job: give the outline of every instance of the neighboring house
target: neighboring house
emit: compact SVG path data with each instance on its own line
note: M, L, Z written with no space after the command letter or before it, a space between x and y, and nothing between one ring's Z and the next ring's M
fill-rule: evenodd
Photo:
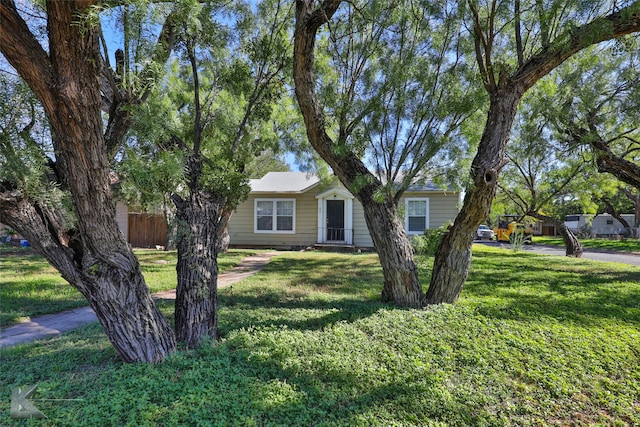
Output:
M237 247L277 247L292 248L319 245L342 245L363 248L372 248L373 244L366 225L362 204L340 183L325 184L315 175L304 172L270 172L260 179L250 181L251 191L247 200L238 206L229 223L230 245ZM455 191L445 191L432 185L412 186L400 200L400 211L404 213L404 225L409 234L421 234L425 229L436 228L453 220L457 214L460 203L460 193Z
M560 234L556 229L555 225L553 223L549 222L540 221L536 221L533 225L533 234L539 236L555 236Z
M608 213L595 215L585 214L566 215L565 220L565 224L569 229L575 233L582 229L584 227L590 227L591 233L596 236L608 236L621 235L625 234L624 226L616 219L609 214ZM632 227L635 219L633 214L623 214L622 216ZM628 233L629 229L625 232Z

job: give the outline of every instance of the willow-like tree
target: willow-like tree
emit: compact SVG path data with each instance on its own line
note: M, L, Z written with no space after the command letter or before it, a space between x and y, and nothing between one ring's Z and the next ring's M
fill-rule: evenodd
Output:
M558 77L556 84L565 86L565 90L559 100L563 111L556 111L553 124L555 129L568 146L590 150L593 155L593 160L599 172L607 174L640 191L640 127L637 120L640 115L640 58L638 51L640 43L636 37L620 43L612 43L599 50L592 50L580 61L574 61L573 67ZM607 60L596 60L600 55L606 55Z
M103 3L96 1L56 1L34 2L32 13L22 15L13 0L1 0L0 5L0 52L29 87L41 105L52 132L51 167L62 189L69 192L74 221L70 224L60 222L61 216L14 182L3 189L0 220L16 229L30 241L34 249L48 260L68 282L82 293L96 313L108 337L122 361L160 361L176 348L175 336L169 324L155 306L140 270L138 262L117 225L110 176L110 154L122 141L129 115L123 107L130 100L118 86L115 74L105 63L106 59L101 52L101 31L95 8ZM160 44L162 54L167 55L168 28L163 26L160 36L166 42ZM35 32L40 22L46 23L42 43ZM104 104L108 112L107 125L103 123L102 109ZM32 26L28 25L23 16L29 16ZM41 22L34 14L41 14Z
M619 167L626 164L637 165L640 140L637 118L640 113L640 73L638 69L638 38L634 37L610 42L600 46L590 48L572 58L563 65L528 97L523 111L528 115L520 120L526 124L517 130L518 140L509 151L516 150L521 153L546 150L535 146L535 140L546 140L542 145L548 151L554 147L562 153L562 160L552 155L540 156L537 167L541 168L560 163L582 165L582 173L564 175L566 199L578 201L583 208L582 213L606 211L618 219L628 229L632 228L621 215L619 209L624 203L628 211L634 211L632 200L636 197L632 187L628 188L619 178L629 181L629 169ZM556 100L550 106L548 99L552 97ZM525 146L531 147L526 152L520 150ZM610 175L597 174L597 169ZM523 136L521 129L529 129ZM527 143L523 144L521 139L526 139ZM548 174L551 178L557 174Z
M342 183L362 204L367 225L384 272L383 301L391 301L399 306L418 307L424 305L424 297L410 243L398 211L398 203L407 188L418 179L433 179L434 157L446 146L452 149L461 148L465 141L459 130L461 122L475 111L483 96L468 79L473 77L464 60L464 40L459 37L463 30L458 5L408 1L379 1L357 2L297 0L294 51L294 75L296 95L304 120L309 143L329 165Z
M502 2L495 0L484 2L468 0L468 23L474 42L478 69L490 100L485 129L478 146L478 150L471 167L471 186L467 191L463 205L450 231L441 242L434 263L430 286L426 296L426 303L451 303L457 300L467 278L471 262L471 246L475 230L487 216L496 193L500 171L506 162L505 151L518 105L523 95L541 79L550 73L569 58L589 46L640 31L640 2L626 2L621 5L614 1L589 2L571 1L558 1Z
M254 14L249 4L218 2L203 3L196 1L182 2L175 16L178 57L170 64L171 72L146 104L136 111L134 130L138 143L155 144L153 150L177 153L183 161L184 179L175 182L171 197L176 208L178 260L175 323L177 340L197 348L205 338L217 339L217 256L228 222L236 205L247 197L249 189L245 167L266 150L278 148L277 102L284 93L284 71L290 58L290 28L292 17L292 5L280 0L260 2Z
M554 137L555 133L547 128L545 118L549 94L553 92L553 84L550 89L541 85L531 92L524 100L514 126L514 140L506 150L507 163L503 169L496 200L509 207L509 212L514 212L524 217L529 217L553 224L563 238L567 256L580 257L583 251L581 244L575 235L564 223L564 217L562 209L562 201L566 198L586 200L595 208L595 204L591 200L593 194L591 184L587 179L590 165L582 156L572 151Z

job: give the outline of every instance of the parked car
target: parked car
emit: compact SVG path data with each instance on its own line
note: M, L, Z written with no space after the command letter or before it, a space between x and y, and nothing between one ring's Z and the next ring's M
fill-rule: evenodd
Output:
M489 240L493 240L494 238L494 231L486 225L482 224L484 225L480 225L476 233L476 239L481 240L487 239Z

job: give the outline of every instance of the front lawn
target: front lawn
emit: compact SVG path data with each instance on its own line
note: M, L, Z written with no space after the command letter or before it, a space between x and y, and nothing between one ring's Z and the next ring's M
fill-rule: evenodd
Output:
M383 277L375 254L282 253L257 275L220 291L220 330L223 337L219 344L208 343L196 351L181 351L159 365L121 363L97 324L52 340L5 351L0 379L6 398L0 402L0 425L237 426L626 426L640 425L640 269L511 251L476 245L471 274L459 303L420 310L397 309L378 302ZM40 387L33 398L74 400L33 400L48 419L17 422L9 419L9 395L12 387L37 383ZM425 284L432 259L420 259ZM172 305L163 302L161 309L171 318Z
M81 294L68 284L53 267L30 249L0 245L0 327L6 327L35 316L53 313L87 305L86 301ZM152 293L176 288L176 251L144 250L135 250L147 283ZM257 251L232 250L219 257L219 266L221 271L225 271L238 264L241 259Z

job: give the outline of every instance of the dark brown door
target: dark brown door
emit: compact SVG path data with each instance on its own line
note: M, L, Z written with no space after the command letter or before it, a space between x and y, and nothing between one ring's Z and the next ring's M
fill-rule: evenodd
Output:
M344 227L344 211L345 207L344 200L327 200L326 204L327 206L327 221L326 241L344 241L345 232Z

